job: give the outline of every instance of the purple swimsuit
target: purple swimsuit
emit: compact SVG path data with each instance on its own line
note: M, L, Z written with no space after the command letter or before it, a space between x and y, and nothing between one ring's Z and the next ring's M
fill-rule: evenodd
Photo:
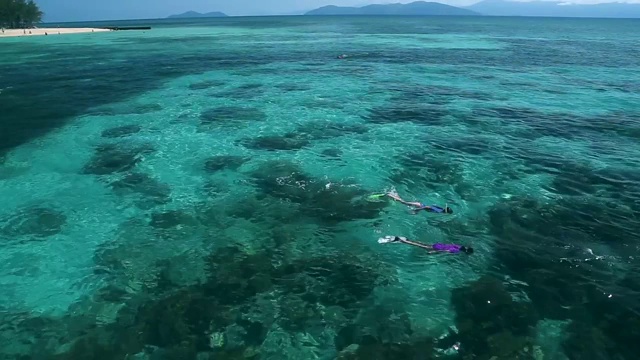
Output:
M444 251L452 253L456 253L460 252L461 245L449 244L445 244L437 243L432 246L434 250L440 251Z

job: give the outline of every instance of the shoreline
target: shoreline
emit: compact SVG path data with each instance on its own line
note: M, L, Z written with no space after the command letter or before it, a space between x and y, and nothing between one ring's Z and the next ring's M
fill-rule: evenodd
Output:
M114 31L113 30L104 28L35 28L33 29L4 29L4 31L0 32L0 38L5 37L19 37L42 36L52 35L75 34L83 33L104 32Z

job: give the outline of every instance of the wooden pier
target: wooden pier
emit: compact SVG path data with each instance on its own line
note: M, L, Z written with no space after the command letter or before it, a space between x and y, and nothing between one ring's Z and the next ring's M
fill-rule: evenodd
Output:
M148 27L140 26L126 26L124 27L105 27L103 28L116 31L120 31L139 30L151 30L151 27L147 26Z

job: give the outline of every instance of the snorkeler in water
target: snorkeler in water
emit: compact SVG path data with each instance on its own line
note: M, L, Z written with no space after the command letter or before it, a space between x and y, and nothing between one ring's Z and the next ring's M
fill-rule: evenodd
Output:
M389 197L403 204L408 205L414 207L413 214L417 214L420 211L426 211L435 213L448 214L453 214L453 210L448 206L442 207L434 205L426 205L420 202L409 202L404 200L394 191L385 194Z
M475 251L471 247L454 244L447 244L437 243L430 245L412 241L404 237L392 236L386 236L383 238L379 238L378 242L382 244L387 243L402 243L418 247L428 250L428 254L441 253L462 253L471 254Z

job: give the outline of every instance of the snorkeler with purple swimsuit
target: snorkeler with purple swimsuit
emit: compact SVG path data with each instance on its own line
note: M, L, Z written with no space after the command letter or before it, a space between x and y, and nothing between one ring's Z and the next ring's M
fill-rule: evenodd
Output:
M404 237L392 236L386 236L383 238L378 239L378 243L389 243L398 242L422 248L428 250L430 254L437 253L462 253L471 254L475 251L471 247L454 244L446 244L438 243L431 245L421 243L412 241Z

